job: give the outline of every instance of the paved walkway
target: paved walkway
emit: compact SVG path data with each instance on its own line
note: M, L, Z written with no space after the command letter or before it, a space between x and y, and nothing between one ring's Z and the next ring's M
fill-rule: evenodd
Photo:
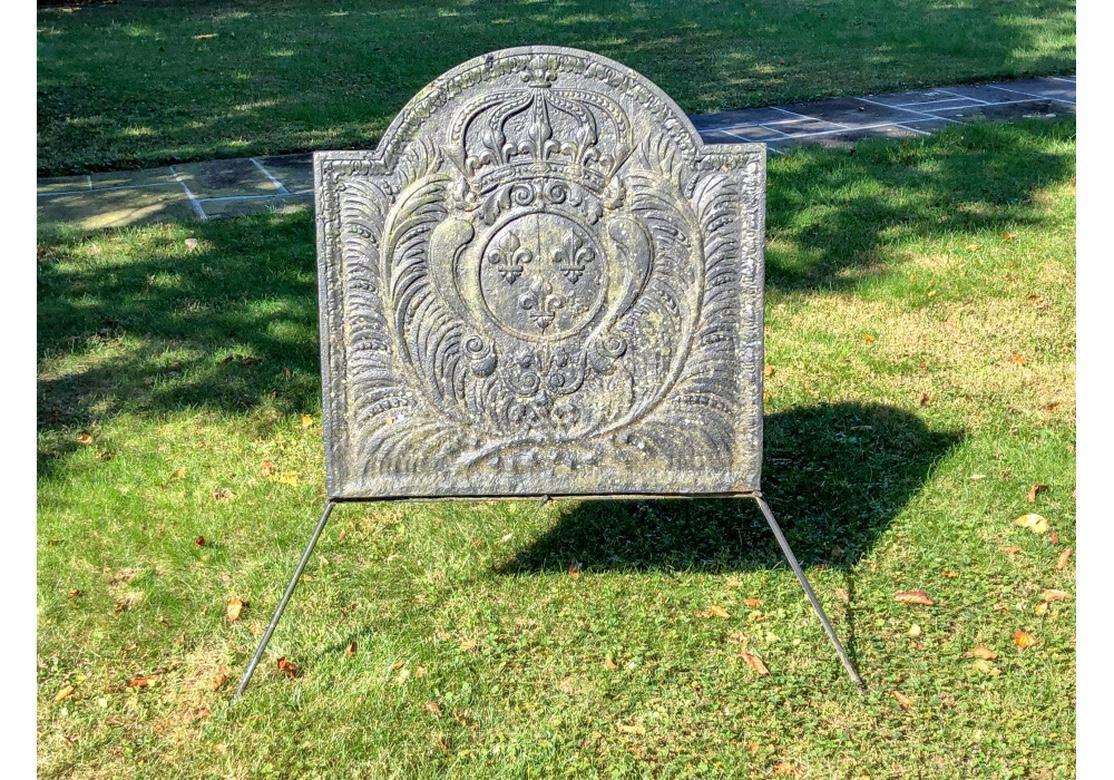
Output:
M781 154L801 145L846 146L865 138L925 136L942 127L976 121L1069 115L1075 112L1075 75L1007 81L981 85L960 85L895 93L836 99L692 116L692 121L707 143L749 141L766 143L771 153ZM38 223L71 222L91 229L156 221L210 218L312 206L313 183L310 153L207 161L143 170L43 179L38 182Z

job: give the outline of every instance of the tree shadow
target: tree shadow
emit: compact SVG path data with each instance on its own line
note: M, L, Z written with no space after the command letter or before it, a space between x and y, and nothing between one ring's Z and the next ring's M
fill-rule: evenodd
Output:
M860 559L913 495L922 487L934 465L962 440L962 432L929 430L916 415L886 405L841 403L794 409L767 416L763 490L802 566L822 564L845 569ZM512 575L565 570L573 559L588 571L698 570L715 572L772 568L784 560L763 518L750 500L735 498L653 500L586 500L572 505L551 530L497 568L498 573Z

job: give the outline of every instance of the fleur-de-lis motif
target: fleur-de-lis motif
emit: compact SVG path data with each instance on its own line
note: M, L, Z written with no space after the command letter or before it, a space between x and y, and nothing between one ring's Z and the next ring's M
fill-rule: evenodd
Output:
M554 321L558 309L563 308L569 299L565 296L554 292L552 284L547 281L537 280L530 286L529 291L520 296L519 301L520 308L528 312L528 315L542 332Z
M587 265L595 259L595 252L593 248L585 245L584 239L574 236L569 236L561 248L554 251L552 255L552 261L569 282L575 284L585 272Z
M508 285L514 284L524 271L524 266L534 260L534 254L530 249L523 247L518 237L513 232L509 232L500 239L488 255L489 262L495 267L502 278Z

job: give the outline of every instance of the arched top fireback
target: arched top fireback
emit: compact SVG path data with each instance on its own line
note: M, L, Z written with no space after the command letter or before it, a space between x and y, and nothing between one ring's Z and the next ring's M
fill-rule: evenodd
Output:
M761 455L762 275L765 157L762 145L705 145L679 107L655 85L627 67L590 53L558 47L526 47L495 52L457 66L419 92L393 121L375 152L320 152L316 157L323 376L330 497L382 497L730 493L758 490Z

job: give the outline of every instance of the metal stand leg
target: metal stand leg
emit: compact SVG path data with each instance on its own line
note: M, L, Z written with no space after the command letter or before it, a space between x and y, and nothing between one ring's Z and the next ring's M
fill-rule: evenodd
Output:
M866 688L858 672L846 652L828 618L810 585L792 550L783 534L768 505L761 495L756 493L754 497L781 549L819 618L824 630L835 649L840 660L853 682L861 689Z
M294 592L318 540L326 525L334 506L334 502L330 499L327 503L320 519L317 524L280 601L277 606L269 624L259 643L254 655L246 669L233 697L233 701L238 700L247 688L275 629L282 616L287 605Z

